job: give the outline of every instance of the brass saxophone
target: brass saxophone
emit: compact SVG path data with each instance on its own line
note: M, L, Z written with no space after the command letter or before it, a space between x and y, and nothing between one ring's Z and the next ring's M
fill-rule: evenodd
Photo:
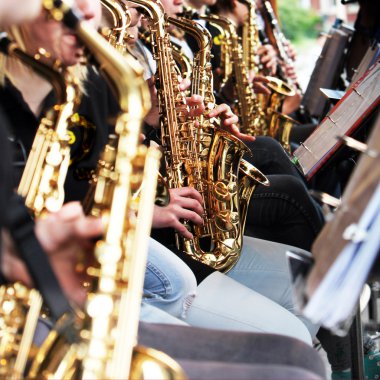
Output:
M237 104L232 106L234 110L239 116L242 131L247 134L252 135L260 135L265 121L265 112L263 111L255 93L252 84L249 82L247 69L243 57L243 50L239 40L240 40L233 22L222 16L216 15L209 15L205 16L200 16L200 18L208 21L214 25L218 25L224 32L225 39L222 44L226 50L226 55L229 56L228 61L231 65L231 69L228 69L229 75L234 81L234 87L237 97ZM222 71L225 71L225 66Z
M2 33L0 39L1 51L11 57L15 58L51 83L56 94L58 103L46 113L40 123L19 185L18 192L25 200L25 204L36 217L43 217L46 212L59 211L64 201L64 191L63 187L70 161L70 152L68 132L68 127L75 109L79 102L78 87L74 79L68 74L41 62L20 49L17 44L9 39L6 33ZM32 342L38 319L42 314L42 297L36 289L29 289L20 283L2 285L0 289L0 296L1 310L0 314L2 358L0 366L0 378L7 378L18 379L23 377L26 366L31 361L37 350Z
M41 62L23 51L3 33L1 40L2 51L8 55L17 59L27 66L33 69L36 73L52 83L57 99L57 104L47 112L40 122L18 189L18 193L25 199L26 205L37 218L47 212L59 211L64 201L64 185L70 161L70 152L68 130L68 125L77 105L80 99L78 86L73 78L66 72L62 72Z
M179 68L180 73L182 77L183 78L190 79L192 70L192 63L190 59L184 54L182 50L175 45L173 43L172 47L172 51L173 57Z
M121 1L111 0L101 0L101 4L108 12L111 16L113 25L105 30L102 30L102 34L108 41L112 46L122 54L127 54L127 45L129 36L128 33L128 28L130 24L130 14L127 7L125 3Z
M193 257L208 264L211 258L213 267L217 267L214 263L222 262L217 248L207 254L208 262L204 258L205 253L201 246L201 239L210 236L213 243L217 246L220 239L224 244L229 239L233 239L238 242L235 247L241 247L248 206L252 194L258 184L269 185L268 179L255 167L242 159L242 155L249 150L240 140L236 141L229 136L222 136L221 142L223 146L221 156L226 157L232 152L233 157L230 161L226 158L222 163L212 160L220 154L214 152L216 143L220 138L219 123L218 119L205 119L203 114L197 118L198 126L195 133L197 151L200 164L199 172L202 174L199 180L207 190L204 195L206 208L205 221L210 224L205 228L196 226L194 227L198 240L197 245L187 247L186 241L182 241L181 247ZM168 21L182 29L196 40L199 48L194 57L192 76L191 94L201 95L207 108L206 113L216 107L213 87L213 73L210 60L211 56L212 39L210 33L201 25L197 22L186 18L173 18L169 17ZM238 161L238 194L229 194L221 184L222 183L230 187L235 177L236 164L234 160ZM235 226L238 233L228 224L232 219L228 212L232 213L236 212L239 216L239 226ZM226 196L231 197L234 205L238 204L239 208L235 209L226 201ZM214 174L210 169L214 165L220 165ZM226 256L230 254L235 258L235 252L225 252ZM209 222L215 217L215 226ZM224 270L232 268L233 262L229 268L228 264ZM214 137L214 145L210 144ZM234 153L236 146L238 150Z
M176 188L191 186L197 189L202 196L205 213L203 217L204 223L203 227L193 226L185 221L186 226L193 232L194 238L185 239L177 235L178 246L195 259L203 262L219 270L227 271L233 267L240 255L243 234L240 228L238 174L240 159L245 150L244 144L228 133L217 129L217 120L210 120L201 116L199 120L200 126L196 127L195 120L188 120L184 96L179 89L179 82L171 49L170 38L165 28L166 20L161 3L157 1L135 0L133 2L142 6L149 16L152 46L158 69L159 87L158 91L161 119L162 144L164 148L169 187ZM203 86L202 88L192 89L192 93L198 93L204 96L205 104L212 109L215 105L212 92L206 85L211 83L209 56L209 48L202 41L203 53L194 59L201 59L202 63L193 65L193 86ZM169 18L169 22L177 22Z
M34 289L29 289L20 283L1 285L0 290L0 327L1 331L0 338L0 355L1 359L0 366L0 379L8 379L17 380L23 378L24 372L28 362L33 356L36 349L32 343L33 338L38 319L41 313L42 305L42 298L39 292Z
M150 349L136 348L139 310L146 263L147 242L150 230L159 158L157 150L147 149L139 144L140 124L150 106L150 95L142 75L142 70L131 57L121 55L113 48L84 21L80 20L64 2L45 0L44 6L56 20L66 20L68 26L75 30L97 61L110 82L118 98L121 112L116 121L117 146L114 155L114 168L110 167L112 180L105 188L103 178L97 182L95 203L105 221L105 236L96 243L95 256L98 262L95 267L89 268L88 273L94 278L88 299L85 313L77 316L74 321L61 320L50 334L39 350L28 374L28 378L103 379L149 378L170 379L176 375L184 377L182 371L175 362L164 354ZM133 198L132 193L144 183L138 198ZM146 373L154 366L154 373Z
M258 94L262 110L267 114L261 125L261 135L268 135L277 139L283 146L290 154L290 146L289 137L291 129L297 122L291 118L281 113L283 103L286 97L294 96L296 92L293 86L286 82L276 77L265 75L269 82L267 85L271 91L271 95ZM249 14L248 20L243 25L243 34L242 42L246 64L248 69L261 74L265 74L258 61L256 52L261 43L260 42L257 24L256 7L254 0L240 0L248 6Z

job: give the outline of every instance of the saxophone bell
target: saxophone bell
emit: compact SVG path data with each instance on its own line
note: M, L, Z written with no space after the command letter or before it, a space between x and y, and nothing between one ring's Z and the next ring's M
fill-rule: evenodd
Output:
M270 121L268 134L277 140L290 155L291 153L290 138L290 134L293 126L299 124L299 122L288 116L277 111L273 111Z
M294 88L287 83L280 79L276 77L268 76L265 78L269 80L269 83L266 83L267 86L275 92L284 96L294 96L295 92Z
M253 165L246 161L247 160L242 159L240 163L239 170L239 188L240 208L242 227L240 228L244 231L246 222L246 218L248 210L250 198L258 185L269 186L271 185L267 177L259 170Z

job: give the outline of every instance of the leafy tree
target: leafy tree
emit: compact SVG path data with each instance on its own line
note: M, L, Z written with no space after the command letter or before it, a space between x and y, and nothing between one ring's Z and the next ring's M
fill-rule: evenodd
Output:
M322 18L314 10L301 7L300 0L278 0L277 5L278 3L279 14L282 31L289 40L298 41L307 38L315 38L321 30Z

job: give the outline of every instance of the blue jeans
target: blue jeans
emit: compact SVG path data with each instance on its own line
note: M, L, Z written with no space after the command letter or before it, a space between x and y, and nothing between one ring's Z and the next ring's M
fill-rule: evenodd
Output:
M171 251L161 244L150 238L149 245L147 266L145 276L143 295L143 302L152 306L155 306L175 317L181 317L186 311L193 300L196 293L197 286L195 276L188 266Z

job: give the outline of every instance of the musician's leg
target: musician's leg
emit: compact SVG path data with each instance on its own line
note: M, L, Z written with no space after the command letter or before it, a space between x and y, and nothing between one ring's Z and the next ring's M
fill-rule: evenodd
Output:
M202 281L197 290L197 295L183 320L193 326L215 329L267 333L278 334L295 338L311 344L311 336L304 324L296 317L282 306L259 293L249 288L219 272L215 272ZM254 273L248 271L253 277Z
M343 337L339 337L333 334L328 330L324 328L321 328L318 333L317 336L322 346L325 351L333 373L332 376L333 379L351 379L351 350L350 339L349 334Z
M290 140L296 145L300 145L300 143L305 141L313 132L317 126L318 125L314 124L310 123L311 124L304 124L294 125L291 131L290 136Z
M297 249L291 246L248 237L245 236L241 256L238 262L227 275L251 289L252 289L277 303L297 316L306 326L312 336L314 337L319 327L310 322L307 318L303 317L296 308L293 301L292 287L288 265L285 253L289 250Z
M285 175L269 175L270 187L258 186L251 199L247 215L245 235L295 246L303 249L310 250L313 242L323 226L324 219L320 208L310 196L301 182L293 176Z
M186 264L174 254L161 244L150 238L147 265L145 276L143 301L148 304L158 307L176 317L180 317L187 310L195 295L197 283L194 274Z
M143 301L141 305L140 315L139 320L145 322L154 323L158 323L174 325L187 325L187 323L181 320L158 308L146 303Z
M279 142L272 138L267 136L258 136L254 142L248 142L247 144L253 154L246 154L243 158L255 166L266 175L277 174L285 174L293 176L303 181L302 177Z

